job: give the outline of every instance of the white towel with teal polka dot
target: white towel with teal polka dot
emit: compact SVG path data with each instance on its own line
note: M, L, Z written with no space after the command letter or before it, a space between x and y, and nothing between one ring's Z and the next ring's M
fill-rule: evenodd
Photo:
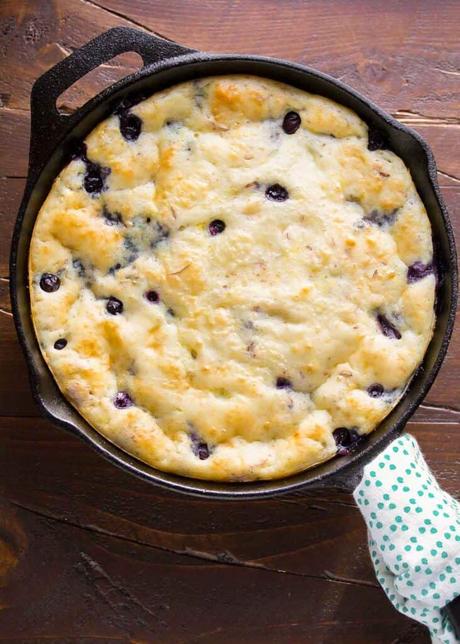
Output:
M415 439L408 434L395 441L365 468L362 480L354 492L354 497L366 521L368 527L370 552L378 580L390 600L399 611L428 626L434 643L453 644L460 641L455 635L453 627L441 609L460 594L460 503L440 488L426 463Z

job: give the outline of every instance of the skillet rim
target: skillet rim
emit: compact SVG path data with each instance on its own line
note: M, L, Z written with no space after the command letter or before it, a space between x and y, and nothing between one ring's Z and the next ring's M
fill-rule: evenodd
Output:
M48 160L41 164L37 159L34 163L34 131L31 132L31 160L25 192L14 230L10 262L10 286L15 324L21 345L26 357L33 394L42 414L59 425L77 434L106 458L123 469L151 483L195 496L224 499L247 499L264 497L322 486L353 488L359 480L362 467L401 433L405 424L426 396L444 360L454 325L458 286L455 242L449 217L438 186L435 161L430 148L420 135L395 119L369 100L340 81L308 67L281 59L254 55L214 54L184 50L191 52L159 60L118 81L95 96L67 119L66 126L45 156ZM166 72L204 64L213 67L223 63L252 65L281 70L290 70L309 79L318 79L344 94L377 117L376 122L387 127L392 134L409 136L419 148L434 202L439 212L433 214L423 198L431 223L438 216L447 244L448 254L442 258L448 269L448 277L441 305L449 306L443 317L445 326L432 366L427 370L422 368L414 375L404 396L383 422L396 416L396 420L382 432L381 424L370 436L370 440L352 454L344 458L334 459L294 475L278 479L240 483L211 481L189 478L157 470L120 449L94 430L74 409L60 392L51 400L43 394L43 379L51 380L56 390L55 381L47 366L41 375L35 365L32 344L44 364L34 332L25 331L23 318L31 313L20 309L18 299L27 289L27 280L20 284L21 275L18 268L18 255L25 243L27 256L30 237L23 225L31 199L47 167L78 126L99 107L106 109L106 117L114 97L136 92L133 86L147 78ZM78 417L81 426L49 409L55 404L62 406ZM149 35L153 48L162 39ZM217 75L216 72L207 72L198 76ZM439 332L437 315L434 334ZM138 31L124 28L122 33ZM252 72L269 78L274 76ZM175 85L180 79L164 86ZM411 163L406 162L412 175ZM91 124L86 133L96 125ZM72 56L78 55L79 49ZM335 99L342 104L343 100Z

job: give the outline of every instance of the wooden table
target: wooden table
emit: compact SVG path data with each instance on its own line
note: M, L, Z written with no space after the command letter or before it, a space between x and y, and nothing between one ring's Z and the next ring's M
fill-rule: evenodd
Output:
M161 491L125 474L96 455L89 447L40 417L31 396L24 361L16 339L8 296L8 258L11 233L27 172L30 88L35 78L91 38L111 26L131 24L200 49L273 55L308 64L349 84L419 131L431 145L437 157L440 184L460 240L460 109L459 2L454 1L290 0L2 0L0 7L0 593L0 640L8 642L108 642L112 640L169 644L311 643L316 644L422 644L430 641L424 628L393 610L375 579L367 551L365 528L351 497L333 490L248 503L204 501ZM409 427L421 444L442 486L460 497L460 329L456 331L445 365L432 390ZM60 100L67 112L138 65L137 56L130 53L101 66Z

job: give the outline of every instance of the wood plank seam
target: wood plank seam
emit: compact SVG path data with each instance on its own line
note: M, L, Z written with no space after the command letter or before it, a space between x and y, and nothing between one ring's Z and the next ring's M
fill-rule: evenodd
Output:
M212 565L233 566L253 568L268 572L312 579L340 584L364 586L380 590L380 586L376 583L365 580L351 579L326 570L323 576L271 567L256 561L244 561L237 558L232 554L226 551L219 553L210 553L187 547L183 549L175 549L156 544L148 543L114 533L94 525L86 525L29 507L16 501L8 500L12 505L46 519L74 527L83 530L114 538L141 546L189 558L205 561Z

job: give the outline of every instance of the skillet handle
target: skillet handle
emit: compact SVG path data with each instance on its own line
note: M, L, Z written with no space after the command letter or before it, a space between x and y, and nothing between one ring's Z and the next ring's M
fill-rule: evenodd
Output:
M73 126L75 119L71 116L63 115L58 112L55 101L63 92L89 72L101 64L122 53L135 52L141 56L145 67L172 58L195 52L174 42L139 30L126 27L115 27L101 34L77 50L39 77L33 85L31 95L31 136L29 160L29 174L37 172L65 133Z

